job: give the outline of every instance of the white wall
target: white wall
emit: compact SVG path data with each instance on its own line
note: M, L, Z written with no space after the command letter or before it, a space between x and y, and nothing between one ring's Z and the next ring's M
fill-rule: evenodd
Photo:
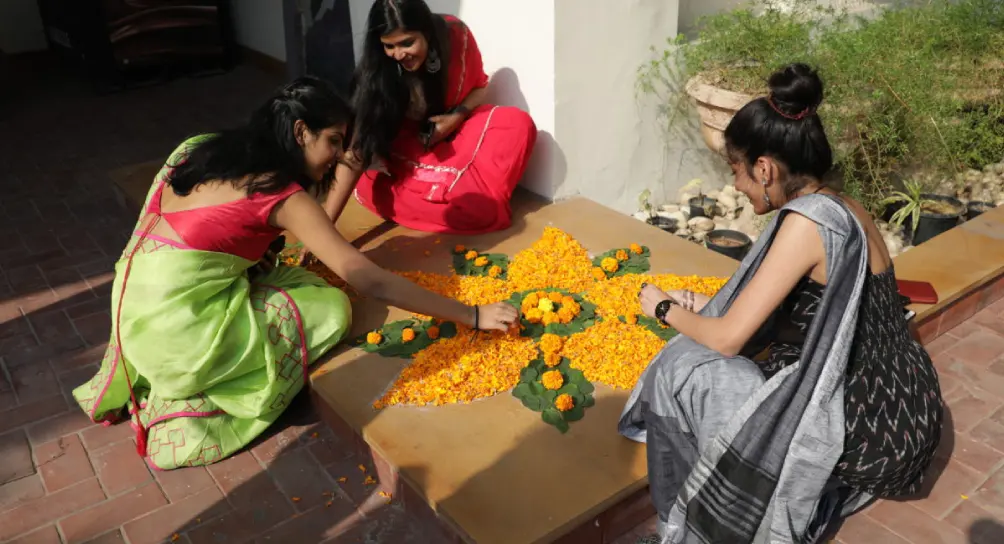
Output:
M36 0L0 0L0 51L6 54L11 54L45 50L48 46L45 36L43 24Z
M236 0L231 2L233 14L235 38L238 44L262 53L282 61L286 61L285 37L283 17L283 0Z

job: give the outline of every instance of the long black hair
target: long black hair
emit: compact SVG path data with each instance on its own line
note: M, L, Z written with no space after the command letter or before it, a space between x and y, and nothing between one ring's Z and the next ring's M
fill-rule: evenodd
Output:
M327 128L351 122L351 110L347 102L330 84L312 77L303 77L281 88L253 113L248 124L239 128L216 133L191 149L179 164L174 165L167 181L176 194L186 196L203 183L217 181L233 183L246 190L247 194L277 192L296 182L308 190L317 189L321 195L329 188L330 178L322 182L320 187L306 174L303 152L294 135L294 124L300 119L311 132L317 133Z
M787 171L781 185L789 196L801 189L812 179L822 181L833 165L832 150L819 117L816 112L823 100L823 83L815 70L805 64L795 63L782 68L770 76L768 83L770 91L768 96L755 99L738 111L725 130L726 153L731 162L745 164L749 171L759 157L770 157L782 163Z
M353 103L356 114L354 147L366 164L372 161L374 156L387 157L393 141L401 127L410 101L410 95L406 77L419 77L430 117L444 113L446 96L445 92L447 68L449 58L447 25L441 16L433 14L424 0L377 0L372 6L368 16L366 33L361 60L353 81ZM438 53L443 67L432 75L422 68L411 74L402 71L399 64L385 53L381 38L397 30L420 32L428 42L428 51Z

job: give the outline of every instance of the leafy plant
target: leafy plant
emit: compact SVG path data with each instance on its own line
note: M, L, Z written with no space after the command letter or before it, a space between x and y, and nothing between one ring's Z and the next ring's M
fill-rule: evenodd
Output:
M523 298L532 293L545 292L545 293L558 292L565 296L570 296L581 308L580 313L569 323L564 324L560 323L545 325L541 323L530 323L525 316L521 314L520 323L522 328L521 335L539 340L545 333L549 333L564 337L581 332L593 325L597 319L595 312L596 308L595 304L587 301L579 294L570 293L564 290L551 288L528 291L513 294L508 302L517 308L521 308Z
M646 189L640 193L639 198L639 206L641 210L645 211L650 219L654 216L653 206L650 201L651 195L651 191L648 189Z
M683 86L692 78L729 90L760 97L766 93L766 80L773 71L793 62L805 62L817 68L826 85L826 100L819 113L835 150L836 169L848 193L861 201L871 212L879 212L883 202L903 181L901 172L921 171L944 177L999 161L1004 154L1004 65L1004 3L997 0L913 0L863 18L810 0L786 1L784 8L772 0L755 0L744 7L712 15L699 21L699 37L692 42L681 36L674 37L638 70L638 90L658 100L659 114L668 126L678 122L691 103Z
M444 322L437 325L435 321L421 321L417 319L409 319L388 323L377 332L381 337L381 341L375 344L369 343L367 339L368 333L357 338L352 342L368 353L377 353L386 357L394 357L410 359L417 353L428 347L440 339L454 337L457 333L456 325L451 322ZM406 342L402 339L404 329L410 329L414 334L414 340ZM439 330L434 339L429 333L430 327L435 327Z
M890 223L900 227L903 227L907 219L910 219L912 228L915 231L919 223L920 216L924 205L933 201L922 197L924 190L921 183L911 180L904 183L904 191L896 191L890 196L882 201L883 205L890 205L899 204L902 206L890 217Z
M502 280L506 279L509 263L509 257L504 254L484 254L478 253L476 258L472 259L467 259L466 255L470 251L477 253L475 250L465 250L463 251L453 251L453 267L457 275L476 276L491 276L491 271L493 267L498 266L500 271L498 275L492 276ZM478 266L478 260L483 258L485 264Z
M606 252L594 258L592 262L593 266L597 268L602 268L602 262L604 259L611 258L618 260L618 268L614 273L604 270L607 279L630 274L644 274L650 270L650 264L649 259L651 254L649 248L645 246L641 246L641 254L635 253L629 248L614 249ZM623 261L617 259L617 254L622 252L629 257Z
M570 367L570 361L564 357L555 368L548 368L541 357L533 361L521 372L519 384L513 389L513 396L520 400L524 406L541 414L543 421L555 427L562 433L569 431L569 423L582 419L585 409L594 405L595 401L593 397L594 387L585 377L582 371ZM562 377L562 386L556 390L547 390L540 380L544 374L551 371L559 371ZM568 394L574 401L573 407L565 412L556 407L556 400L562 394Z
M664 325L654 318L642 315L634 316L637 324L644 327L661 339L667 342L679 334L676 329ZM628 319L624 316L617 318L622 322L627 323Z

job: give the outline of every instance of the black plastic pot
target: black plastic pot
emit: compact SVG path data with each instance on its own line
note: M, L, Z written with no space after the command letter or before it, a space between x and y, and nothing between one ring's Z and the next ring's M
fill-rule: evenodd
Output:
M676 221L669 218L658 216L652 216L646 220L647 223L669 233L674 233L677 229Z
M994 203L979 201L970 201L967 206L966 219L971 220L985 212L995 208Z
M721 229L723 230L714 230L708 233L705 243L706 247L711 250L726 256L740 261L746 256L752 245L752 241L750 237L741 232L733 230Z
M924 199L950 203L958 209L957 213L949 214L938 214L921 210L920 218L913 236L913 245L917 246L953 228L959 224L961 217L966 209L960 200L950 197L939 195L926 194L922 195Z
M717 204L716 200L706 196L701 197L694 197L688 200L690 211L689 218L700 217L711 217L711 214L706 213L705 207L713 207Z

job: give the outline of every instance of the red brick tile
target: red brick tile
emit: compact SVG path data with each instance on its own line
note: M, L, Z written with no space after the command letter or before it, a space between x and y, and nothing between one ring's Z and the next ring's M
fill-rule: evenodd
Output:
M9 261L5 263L6 275L8 282L16 295L26 295L32 293L49 289L49 286L44 276L38 266L34 264L23 266L12 266Z
M62 391L72 408L76 403L72 396L72 391L90 380L97 372L99 368L97 365L87 365L62 373L57 376Z
M212 478L204 467L188 467L167 471L152 470L154 475L168 499L172 502L176 502L180 500L209 488L215 488L216 485Z
M5 339L23 335L31 335L32 331L27 318L22 316L6 321L0 322L0 339Z
M990 447L1004 455L1004 424L999 423L991 419L986 419L980 423L969 432L969 436L975 441L986 445Z
M0 434L29 423L41 420L67 411L68 407L63 395L59 395L35 401L0 412Z
M256 444L253 445L250 450L252 454L259 462L267 467L271 465L278 457L292 453L300 449L301 445L297 437L287 429L275 433Z
M16 432L0 435L0 485L34 474L35 469L28 440L23 431Z
M945 521L965 534L969 536L970 540L973 544L989 543L992 541L984 539L979 533L983 532L980 522L991 521L1001 522L1001 518L991 514L967 500L963 502L946 517ZM999 543L1004 540L999 539L992 542Z
M106 426L99 424L95 424L81 433L82 440L86 448L90 451L94 451L103 447L123 441L132 439L137 434L126 420L114 425Z
M71 319L75 319L91 315L96 313L109 312L111 307L111 299L107 297L97 298L93 296L90 298L66 307L66 313Z
M60 347L60 353L83 348L83 341L77 333L71 321L61 309L53 311L37 312L30 315L29 318L41 345Z
M327 503L336 490L336 486L325 471L305 449L293 453L281 456L275 460L268 470L271 475L275 480L281 491L293 502L296 509L302 512L310 509L315 506Z
M327 466L347 458L353 454L345 445L330 429L326 428L320 432L317 439L310 443L308 447L310 452L321 466Z
M111 329L111 318L108 312L96 313L74 320L74 323L79 333L88 344L92 346L106 344L109 340Z
M9 338L0 339L0 353L8 353L21 351L38 345L38 343L33 333L26 333L8 337Z
M61 393L61 388L48 362L43 362L10 369L12 384L22 404L50 397Z
M348 542L354 541L359 542L364 540L352 538L344 534L355 526L364 522L364 519L347 500L337 497L333 499L330 507L325 504L307 512L300 514L268 531L255 540L258 542L266 543L315 542L321 542L330 538L341 537ZM400 542L402 541L386 540L382 542Z
M925 348L932 357L945 352L959 342L959 339L951 335L941 335L925 345Z
M866 515L858 514L847 519L840 528L837 537L840 541L856 544L910 544L910 542L900 537L870 518Z
M61 301L65 301L74 297L80 297L80 300L94 299L95 296L89 286L84 280L77 270L73 268L60 268L43 270L46 280L57 296Z
M95 478L37 499L23 503L18 507L0 515L0 542L4 541L52 522L77 511L103 501L106 497Z
M123 441L91 453L92 463L107 494L113 496L137 487L151 480L152 476L144 459L137 454L135 445L130 441Z
M76 410L72 409L62 414L30 426L27 429L28 435L32 444L42 444L53 441L66 435L75 433L90 426L92 423L86 414L80 410Z
M941 335L941 322L943 315L943 311L922 322L916 324L916 330L915 337L925 346Z
M955 432L964 433L969 431L985 418L993 413L1004 404L1001 399L992 397L985 392L963 385L946 399L946 404L951 411L951 415Z
M65 337L63 341L27 347L5 353L5 360L10 369L16 368L33 364L40 364L83 347L83 341L79 339L75 340L71 337ZM76 345L78 348L71 348L72 345Z
M45 495L45 491L40 478L36 473L31 475L0 485L0 513L4 512L18 506L23 503L39 498Z
M69 435L54 441L35 447L35 455L38 463L37 469L42 478L47 490L51 493L70 486L84 480L89 479L95 475L90 461L77 435Z
M259 463L249 452L245 451L207 467L222 491L227 494L246 484L254 485L261 481L267 481L271 485L271 480Z
M120 529L116 529L86 542L86 544L125 544L126 541ZM183 541L179 540L180 541L171 544L179 544Z
M407 516L403 511L393 508L384 508L375 515L354 525L342 534L337 534L337 527L325 532L322 536L328 538L324 543L357 542L391 542L403 544L443 544L456 542L459 540L449 539L439 532L431 533L423 530L414 519ZM575 539L570 542L577 544L589 541L582 539ZM280 542L276 537L265 541Z
M946 523L936 520L905 502L881 501L867 515L872 519L901 537L915 544L964 544L966 540L965 536L959 531Z
M9 544L61 544L62 542L55 525L50 525L20 537Z
M979 391L981 395L1004 400L1004 375L1000 368L994 368L995 363L989 366L962 361L947 354L941 354L932 358L939 373L939 381L951 386L960 385L968 390ZM944 386L942 390L943 397L950 398L957 396L958 392L950 393Z
M1004 541L1004 525L999 517L995 519L983 519L976 521L970 529L970 544L999 544Z
M993 312L989 309L984 309L977 313L971 320L974 322L996 334L1004 336L1004 319L999 315Z
M988 330L982 330L964 338L958 343L946 351L948 355L968 363L981 364L985 367L1004 353L1004 337Z
M100 344L72 352L58 355L51 360L51 365L58 376L65 372L79 368L83 366L96 365L100 366L107 349L107 344Z
M983 509L995 516L1004 517L1004 470L998 470L986 480L980 488L969 496L974 505Z
M951 458L981 474L989 474L1004 464L1004 456L985 444L973 439L969 435L955 434L953 441L953 447L951 453ZM943 442L947 443L949 441L943 438ZM939 455L944 456L940 451Z
M83 542L107 532L132 520L154 511L168 503L156 484L151 483L138 489L106 501L90 509L81 511L59 521L59 527L68 542Z
M364 461L365 472L359 469L360 457L353 456L339 461L325 468L329 475L354 503L361 504L378 490L376 485L368 485L364 483L367 476L372 476L375 480L376 476L372 463L368 460Z
M1004 276L1000 276L993 281L987 284L980 293L980 299L979 308L986 308L1004 297Z
M131 544L153 544L170 540L172 535L184 532L202 523L216 518L231 510L219 489L209 488L178 502L166 506L126 524L123 529Z
M928 474L924 483L924 488L920 494L925 498L909 502L912 506L926 513L936 519L941 519L955 508L963 500L963 496L967 496L974 492L984 481L989 473L974 470L952 459L940 474Z

